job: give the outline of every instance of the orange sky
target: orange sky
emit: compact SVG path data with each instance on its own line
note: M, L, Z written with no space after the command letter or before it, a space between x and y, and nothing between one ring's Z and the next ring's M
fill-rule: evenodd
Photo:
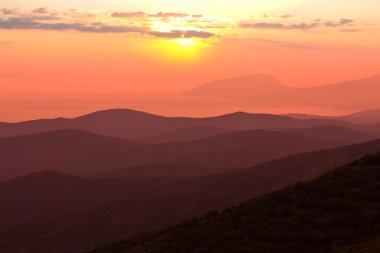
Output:
M273 0L265 1L222 1L216 6L213 1L122 1L91 1L48 1L4 0L0 10L0 98L3 106L0 110L0 120L18 120L37 117L80 114L85 111L116 106L127 107L135 105L139 109L149 109L145 100L132 105L125 101L112 99L115 95L129 97L136 93L178 93L215 79L257 73L268 73L274 75L283 83L290 86L310 86L364 77L380 72L380 21L377 14L380 9L379 1L368 0L360 1L348 0L343 6L340 1ZM53 110L47 101L57 98L66 100L65 106L59 105ZM74 98L84 102L85 98L94 101L85 106L67 102ZM98 102L102 96L112 97L106 101ZM34 100L32 108L26 101ZM191 114L184 109L178 113Z

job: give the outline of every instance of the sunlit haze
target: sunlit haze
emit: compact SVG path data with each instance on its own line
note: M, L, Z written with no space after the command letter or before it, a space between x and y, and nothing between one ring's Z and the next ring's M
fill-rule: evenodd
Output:
M100 109L120 107L131 108L169 115L203 116L239 110L280 113L291 111L324 114L341 114L365 108L323 108L319 105L302 108L298 105L293 107L244 105L240 102L228 103L198 98L181 97L183 92L215 80L263 73L273 75L284 85L292 87L309 87L368 77L380 73L380 2L376 0L350 0L344 1L318 0L238 0L234 1L188 0L169 0L157 1L135 0L117 1L51 0L47 1L3 0L0 5L0 82L1 94L0 121L14 121L41 117L74 116Z

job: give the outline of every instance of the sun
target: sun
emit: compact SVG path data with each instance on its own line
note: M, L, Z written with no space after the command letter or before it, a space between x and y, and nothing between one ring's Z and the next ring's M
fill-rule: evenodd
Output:
M180 62L193 62L198 60L202 56L204 51L208 49L210 46L208 42L201 39L195 38L175 38L171 39L166 39L154 40L155 44L156 52L160 54L163 58L172 60Z
M187 38L182 38L174 40L175 43L185 46L195 46L196 44L195 40Z

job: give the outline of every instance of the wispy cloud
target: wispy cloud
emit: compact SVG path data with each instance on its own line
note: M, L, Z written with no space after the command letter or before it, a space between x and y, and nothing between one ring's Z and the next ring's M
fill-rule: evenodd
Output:
M59 11L43 7L28 11L18 9L0 9L0 29L20 29L51 30L62 31L69 30L82 32L103 33L138 33L155 37L164 38L201 38L208 39L217 35L207 30L212 26L216 27L218 24L217 20L198 14L194 14L171 12L160 12L156 13L138 12L120 12L108 13L104 11L97 12L93 12L77 10ZM210 27L205 28L206 24Z
M322 50L322 48L320 46L303 43L286 42L286 41L275 40L256 38L258 39L254 39L257 41L269 44L272 44L281 47L297 49L308 50Z
M300 23L291 23L269 22L247 22L245 21L240 23L239 26L240 28L247 29L251 28L254 29L263 29L286 30L308 30L319 27L339 27L350 26L354 25L355 20L351 19L341 19L338 21L324 21L319 19L309 23L304 22Z
M309 24L305 23L295 24L287 25L280 23L268 23L263 22L259 23L242 23L240 24L240 28L244 28L267 29L286 30L309 30L319 25L317 23L313 23Z
M215 34L208 32L204 31L188 30L183 31L181 30L173 30L169 32L165 32L151 31L147 33L156 37L167 38L195 38L193 37L202 38L210 38L215 36Z
M123 18L144 18L142 17L149 18L182 18L191 16L191 14L186 13L166 12L153 13L139 12L115 12L111 14L112 17ZM193 17L196 16L202 17L202 15L192 15Z
M91 24L75 23L65 23L61 22L57 23L45 23L39 22L34 19L22 18L10 18L6 20L0 20L0 28L5 29L27 29L50 30L55 30L59 31L70 30L85 32L108 33L118 33L141 32L145 32L144 28L138 27L118 26L114 26L101 24L95 24L89 25Z
M43 7L30 10L26 10L17 8L13 9L8 9L4 8L0 9L0 29L22 29L66 31L68 30L92 33L135 33L154 37L171 39L174 38L197 38L206 39L228 35L228 31L232 31L244 34L243 30L255 29L266 30L291 30L306 31L318 28L339 28L340 31L352 32L357 30L355 26L355 20L346 18L334 21L317 19L318 20L306 21L289 14L277 15L265 14L249 18L251 20L227 19L198 14L178 12L108 12L103 10L89 11L75 9L69 10L55 10Z

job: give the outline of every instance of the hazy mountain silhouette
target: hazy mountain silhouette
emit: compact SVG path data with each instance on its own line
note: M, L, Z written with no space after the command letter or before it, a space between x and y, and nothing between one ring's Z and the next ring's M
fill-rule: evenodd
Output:
M320 139L333 140L340 141L344 141L352 143L357 143L376 139L380 138L380 134L372 132L355 130L343 127L337 126L318 126L314 127L305 128L289 130L289 131L308 136Z
M71 130L60 130L30 135L0 138L0 179L3 180L14 177L41 170L53 170L76 174L80 174L101 171L106 168L117 169L119 165L124 163L124 154L141 146L141 144L115 138L102 136L79 130Z
M110 137L106 137L78 130L56 130L58 131L21 136L0 138L0 181L40 170L52 170L79 175L104 172L132 166L162 163L171 163L198 166L208 168L207 172L201 174L207 174L219 172L218 167L230 169L248 166L293 154L345 145L350 142L315 138L297 133L263 130L240 131L190 142L174 142L145 145Z
M113 170L108 172L95 174L91 175L87 175L87 177L94 178L113 178L117 179L126 178L163 178L167 179L174 178L185 178L198 176L224 172L232 169L228 167L204 167L191 165L187 165L171 163L162 163L160 164L150 164L130 167L122 169Z
M288 113L283 115L286 116L297 119L334 119L335 117L330 116L316 115L310 114L294 113Z
M268 253L279 252L283 253L308 252L314 253L339 252L339 248L380 235L380 227L376 225L380 223L380 210L378 206L380 167L380 154L369 156L342 167L338 168L315 180L297 185L239 205L220 212L211 212L202 218L194 218L183 223L157 232L142 235L127 241L112 244L92 251L92 253L119 252L155 252L159 253L176 252L247 252Z
M115 179L91 180L75 176L52 171L41 171L19 177L9 181L0 183L0 200L2 207L0 214L0 220L2 225L0 231L3 232L9 227L16 227L20 224L52 219L77 211L83 211L112 201L134 199L142 198L147 190L156 191L156 187L161 180L155 179L141 179L136 178L119 180Z
M328 106L336 108L379 108L378 98L380 95L380 74L366 78L338 83L306 88L301 88L287 87L280 84L276 85L267 80L276 80L273 78L259 78L255 75L250 76L224 79L206 84L184 93L185 96L214 97L240 99L249 99L256 105L307 106ZM268 83L268 89L265 88Z
M126 109L113 109L93 113L76 118L70 119L59 118L59 119L29 121L17 123L0 123L0 137L4 137L22 135L64 129L78 129L95 133L102 135L132 140L139 140L150 137L185 128L193 127L214 127L226 129L246 130L255 129L261 129L306 127L322 125L335 125L348 127L358 129L362 129L365 127L346 122L330 119L294 119L289 117L269 114L251 114L242 112L238 112L214 117L200 118L167 117ZM199 133L194 133L191 135L202 135ZM204 131L199 128L199 132Z
M205 138L223 134L234 131L234 130L217 127L207 126L197 126L195 127L189 127L178 129L168 132L155 136L150 137L140 140L141 142L146 143L158 143L178 141L191 141L203 139Z
M0 206L5 207L0 209L0 218L4 225L0 231L0 246L3 252L60 252L68 253L81 251L109 241L122 239L138 233L174 224L196 215L201 215L215 209L222 209L296 183L311 179L366 154L373 154L380 151L380 140L365 143L296 155L262 164L249 168L220 174L180 180L140 179L85 179L48 171L37 173L12 180L8 182L0 183ZM332 193L334 188L329 187L328 192ZM357 177L349 176L352 181ZM318 206L312 208L319 210Z
M358 124L369 124L380 123L380 109L371 109L373 110L368 110L357 112L352 114L339 117L336 117L341 120L347 121Z
M288 87L283 86L276 78L270 75L264 74L255 74L251 75L233 78L222 79L205 84L192 90L186 91L183 95L192 96L221 97L232 98L250 98L269 93L285 91Z

